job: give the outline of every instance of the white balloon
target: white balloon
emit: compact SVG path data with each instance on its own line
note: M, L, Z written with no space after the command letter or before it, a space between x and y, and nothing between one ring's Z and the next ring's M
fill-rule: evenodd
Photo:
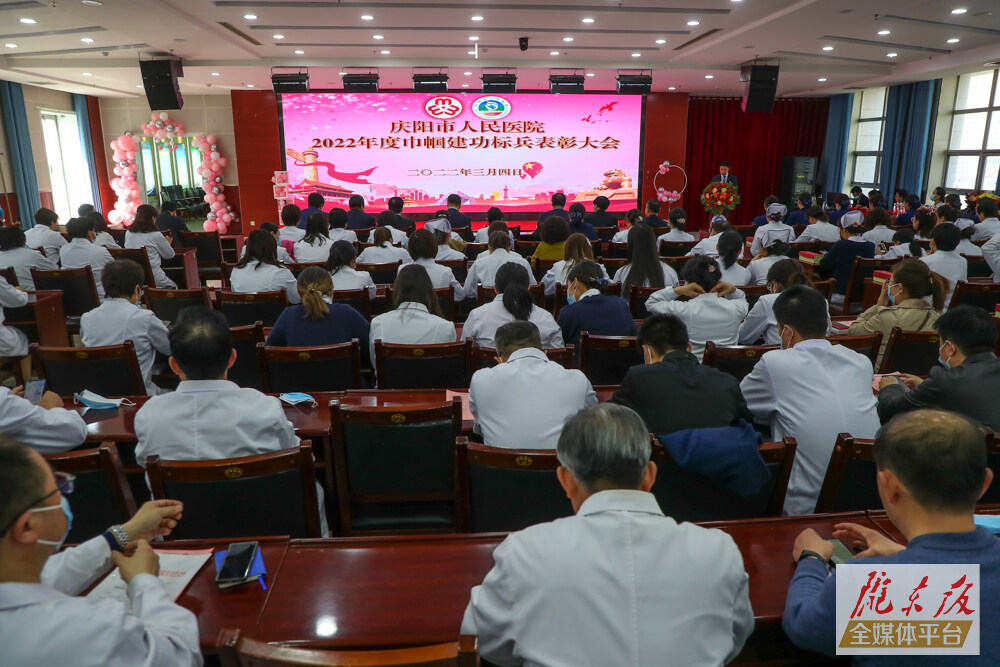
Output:
M212 160L217 160L220 158L220 154L216 151L210 152L210 156Z
M169 117L168 113L162 111L159 115L159 119L162 121L167 121Z

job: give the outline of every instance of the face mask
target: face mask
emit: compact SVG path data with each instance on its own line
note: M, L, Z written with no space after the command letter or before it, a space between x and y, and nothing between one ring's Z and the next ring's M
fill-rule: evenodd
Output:
M291 393L287 393L279 395L279 399L289 405L297 405L305 403L311 404L312 407L316 407L319 405L314 398L309 394L298 392Z
M938 360L939 364L947 368L951 368L949 362L943 358L943 344L939 349L939 353ZM952 357L949 357L949 361L950 359Z
M85 389L84 391L74 394L74 403L81 403L87 407L93 409L112 409L120 407L122 405L134 405L134 403L124 398L107 398Z
M892 292L892 288L891 286L887 292L887 296L890 303L891 304L895 305L896 301L896 299Z
M572 304L576 302L577 300L576 296L572 293L568 293L567 296L567 300L568 304Z
M61 503L57 506L51 506L40 508L30 509L29 512L42 512L60 509L64 512L67 520L66 532L59 541L44 540L40 539L36 542L39 544L54 546L58 550L65 541L71 529L73 518L73 514L67 498L63 495L61 498Z
M783 333L783 329L780 333L779 331L779 336L780 346L782 350L788 349Z

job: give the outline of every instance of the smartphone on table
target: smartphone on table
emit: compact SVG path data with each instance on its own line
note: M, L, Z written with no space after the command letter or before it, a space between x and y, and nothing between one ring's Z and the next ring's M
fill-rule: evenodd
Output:
M45 392L46 380L44 379L26 381L24 385L23 397L31 403L36 405Z
M855 554L840 540L835 538L826 540L831 543L833 547L833 554L830 560L834 565L838 565L846 563L852 560Z
M241 582L247 578L258 548L258 541L233 543L228 546L227 552L216 578L216 582L222 584L229 582Z

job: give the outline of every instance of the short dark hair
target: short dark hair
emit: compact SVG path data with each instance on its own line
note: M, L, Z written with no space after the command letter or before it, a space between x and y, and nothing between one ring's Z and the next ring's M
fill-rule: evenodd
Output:
M93 221L95 232L99 234L108 230L108 225L107 221L101 213L95 210L88 213L83 217L86 217Z
M161 206L161 212L169 212L176 211L178 207L177 206L176 202L172 201L173 200L169 200L163 202Z
M346 228L348 220L347 213L343 208L336 207L331 209L328 215L329 228Z
M278 227L275 223L269 222L264 222L260 224L260 229L261 229L270 233L273 235L281 232Z
M363 196L355 194L350 197L348 201L349 208L354 209L362 209L365 205L365 201Z
M998 333L994 317L984 309L968 305L964 305L949 309L939 317L934 326L941 339L953 343L963 355L967 356L982 352L990 352L996 349Z
M661 208L661 202L657 199L654 198L647 201L645 205L646 210L647 210L654 214L658 214Z
M928 410L924 409L900 414L879 430L875 440L874 454L877 469L890 471L897 477L920 505L929 510L936 511L972 513L983 491L988 463L985 436L977 424L965 416L942 410Z
M42 225L48 227L53 223L58 221L58 214L53 210L46 208L39 208L34 215L34 219L37 225Z
M227 370L233 347L229 325L225 317L221 312L202 306L190 306L181 310L176 322L169 332L169 341L172 356L188 380L206 380L223 378Z
M569 236L569 229L567 221L559 216L554 215L545 219L542 224L539 234L540 240L546 243L555 244L566 241Z
M448 206L456 206L461 205L462 199L459 195L455 194L449 194L447 198L446 202Z
M79 216L83 216L95 210L96 210L94 205L89 203L84 203L79 206L77 212Z
M859 193L863 193L863 189L860 186L856 185L850 189L851 194Z
M105 266L102 272L101 281L107 298L130 298L137 288L143 284L145 276L143 268L131 260L124 259L114 261Z
M316 208L320 208L320 209L324 206L325 202L323 195L317 192L313 192L308 195L307 199L307 203L309 207Z
M952 205L944 204L936 208L937 215L941 217L944 221L951 222L955 222L958 217L958 211Z
M663 355L671 351L686 351L689 343L689 338L686 324L678 317L671 314L657 314L646 318L638 330L637 341L640 346L649 346L658 355Z
M812 194L807 191L802 191L797 196L797 201L807 206L807 207L811 205L812 201Z
M87 238L89 233L93 231L94 225L91 219L86 217L80 218L71 218L66 225L66 231L67 235L70 239L81 238Z
M498 356L505 357L520 349L529 348L542 349L541 337L538 327L532 322L525 320L514 320L498 327L494 336L495 346Z
M301 218L302 209L295 204L286 204L281 211L281 220L283 225L287 227L296 227Z
M486 218L489 223L496 221L504 221L504 214L502 210L498 207L493 206L489 208L486 214Z
M719 164L720 167L724 167L722 166L729 167L730 165L731 164L727 161L721 161Z
M561 207L565 206L566 202L566 198L565 194L560 192L555 192L551 197L551 202L553 207Z
M812 205L807 211L807 216L823 222L827 222L827 216L822 206L818 205Z
M943 223L933 228L931 234L931 238L934 242L937 250L948 251L952 251L956 249L961 240L961 232L955 224L951 223Z
M38 502L38 497L44 493L45 475L36 458L32 453L32 449L5 436L0 436L0 529L4 530L0 537L8 531L11 524L27 510L32 502Z
M775 195L769 195L764 201L765 208L770 206L771 204L780 203L780 198Z
M651 447L648 431L642 418L630 408L612 403L601 403L584 409L567 419L557 444L557 456L559 461L586 490L593 492L610 489L638 489L642 482L650 459Z
M584 205L580 202L575 202L570 205L569 210L572 219L572 213L577 213L581 219L586 213L586 209Z
M919 196L914 194L909 194L904 199L904 203L908 206L909 210L914 210L920 208L921 202Z
M598 195L593 201L593 205L596 210L607 210L610 206L610 199L603 195Z
M407 249L411 257L414 261L420 259L435 259L438 251L438 245L432 233L423 228L414 231L409 239Z
M707 292L714 288L721 278L721 271L718 264L714 258L704 255L699 255L691 258L684 266L682 271L684 280L689 283L697 283Z
M388 210L386 210L379 213L376 217L376 225L380 227L393 226L396 221L396 214Z
M14 226L9 226L5 227L0 227L0 251L4 251L11 250L25 246L26 240L24 232L20 227Z
M989 218L997 217L998 213L998 206L996 201L987 197L982 197L977 200L976 209L977 213L985 216Z
M399 197L391 197L387 202L387 209L397 215L401 213L404 207L404 200Z
M825 338L827 332L828 312L829 305L826 299L818 290L802 285L796 285L783 290L774 302L773 311L779 327L789 326L805 339Z

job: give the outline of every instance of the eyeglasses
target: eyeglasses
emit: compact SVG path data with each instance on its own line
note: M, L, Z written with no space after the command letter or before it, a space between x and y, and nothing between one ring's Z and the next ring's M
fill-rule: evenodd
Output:
M0 532L0 536L4 535L23 513L32 508L39 503L45 500L58 492L64 495L73 493L74 485L75 475L54 470L53 474L55 478L56 486L56 490L50 492L37 499L15 514L9 523Z

